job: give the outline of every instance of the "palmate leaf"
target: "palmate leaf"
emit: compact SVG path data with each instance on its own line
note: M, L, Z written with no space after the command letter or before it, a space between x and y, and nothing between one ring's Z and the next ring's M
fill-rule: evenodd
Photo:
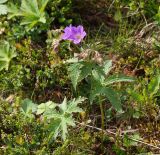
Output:
M4 15L7 14L8 10L7 9L7 5L3 4L9 0L0 0L0 15Z
M1 43L0 44L0 71L4 69L8 70L10 62L12 59L12 58L16 57L16 54L13 48L11 48L9 43L5 41Z
M28 31L33 28L33 27L39 23L46 23L45 13L44 11L46 6L49 1L50 0L22 0L21 6L19 10L15 5L11 4L8 10L9 14L10 13L8 17L9 19L14 17L17 16L21 16L23 19L21 23L21 25L27 25L27 29Z
M85 98L80 97L76 99L71 100L67 102L67 99L66 96L61 104L56 104L50 101L45 103L40 104L37 109L37 114L43 114L43 118L44 117L48 120L49 124L48 130L50 131L50 138L52 138L52 135L55 139L61 132L61 135L64 141L66 139L66 135L68 134L67 128L69 127L67 126L74 126L75 124L74 118L73 117L73 113L82 112L82 110L79 106L78 108L78 104L82 103L85 99Z

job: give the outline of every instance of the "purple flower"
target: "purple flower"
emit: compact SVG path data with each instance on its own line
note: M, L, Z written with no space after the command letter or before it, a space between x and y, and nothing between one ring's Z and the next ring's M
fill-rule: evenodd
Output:
M64 33L62 37L63 40L68 40L73 41L74 44L79 44L84 37L86 36L86 32L84 30L83 26L81 26L81 25L76 27L71 25L69 26L64 29Z
M64 29L64 33L62 37L63 40L68 40L71 36L72 32L72 28L73 28L71 24L70 26L69 26Z

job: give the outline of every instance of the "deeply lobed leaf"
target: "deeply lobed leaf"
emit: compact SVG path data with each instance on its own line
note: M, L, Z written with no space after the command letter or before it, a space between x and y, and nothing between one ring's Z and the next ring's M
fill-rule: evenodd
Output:
M43 1L45 0L22 0L20 9L18 9L16 5L12 4L9 6L8 11L10 13L8 17L9 19L15 17L15 16L19 16L23 17L23 19L21 23L21 25L27 25L27 29L28 31L33 28L33 27L39 23L46 23L45 13L44 11L46 6L49 1L50 0Z
M67 102L67 98L65 97L62 103L58 105L53 102L49 101L50 102L43 103L39 105L38 104L37 112L38 116L40 114L48 120L49 126L50 134L50 138L54 137L55 138L59 135L60 131L63 139L64 140L65 140L68 133L67 129L69 125L70 126L74 126L75 124L75 122L73 118L73 113L80 112L82 112L82 110L79 106L78 108L78 104L82 103L85 99L86 98L79 97L78 99L74 99Z

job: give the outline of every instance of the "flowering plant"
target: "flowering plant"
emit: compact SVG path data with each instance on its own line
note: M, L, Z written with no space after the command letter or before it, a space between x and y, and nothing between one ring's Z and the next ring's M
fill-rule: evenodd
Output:
M86 31L85 33L83 26L80 25L76 27L71 25L67 26L64 30L64 33L62 37L63 40L69 40L73 42L75 44L79 44L86 35Z

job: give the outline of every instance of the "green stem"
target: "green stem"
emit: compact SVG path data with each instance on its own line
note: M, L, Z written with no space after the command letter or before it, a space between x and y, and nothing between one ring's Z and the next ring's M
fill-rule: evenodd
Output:
M105 117L104 116L103 105L101 101L100 102L101 117L101 127L103 131L104 129L104 121Z

